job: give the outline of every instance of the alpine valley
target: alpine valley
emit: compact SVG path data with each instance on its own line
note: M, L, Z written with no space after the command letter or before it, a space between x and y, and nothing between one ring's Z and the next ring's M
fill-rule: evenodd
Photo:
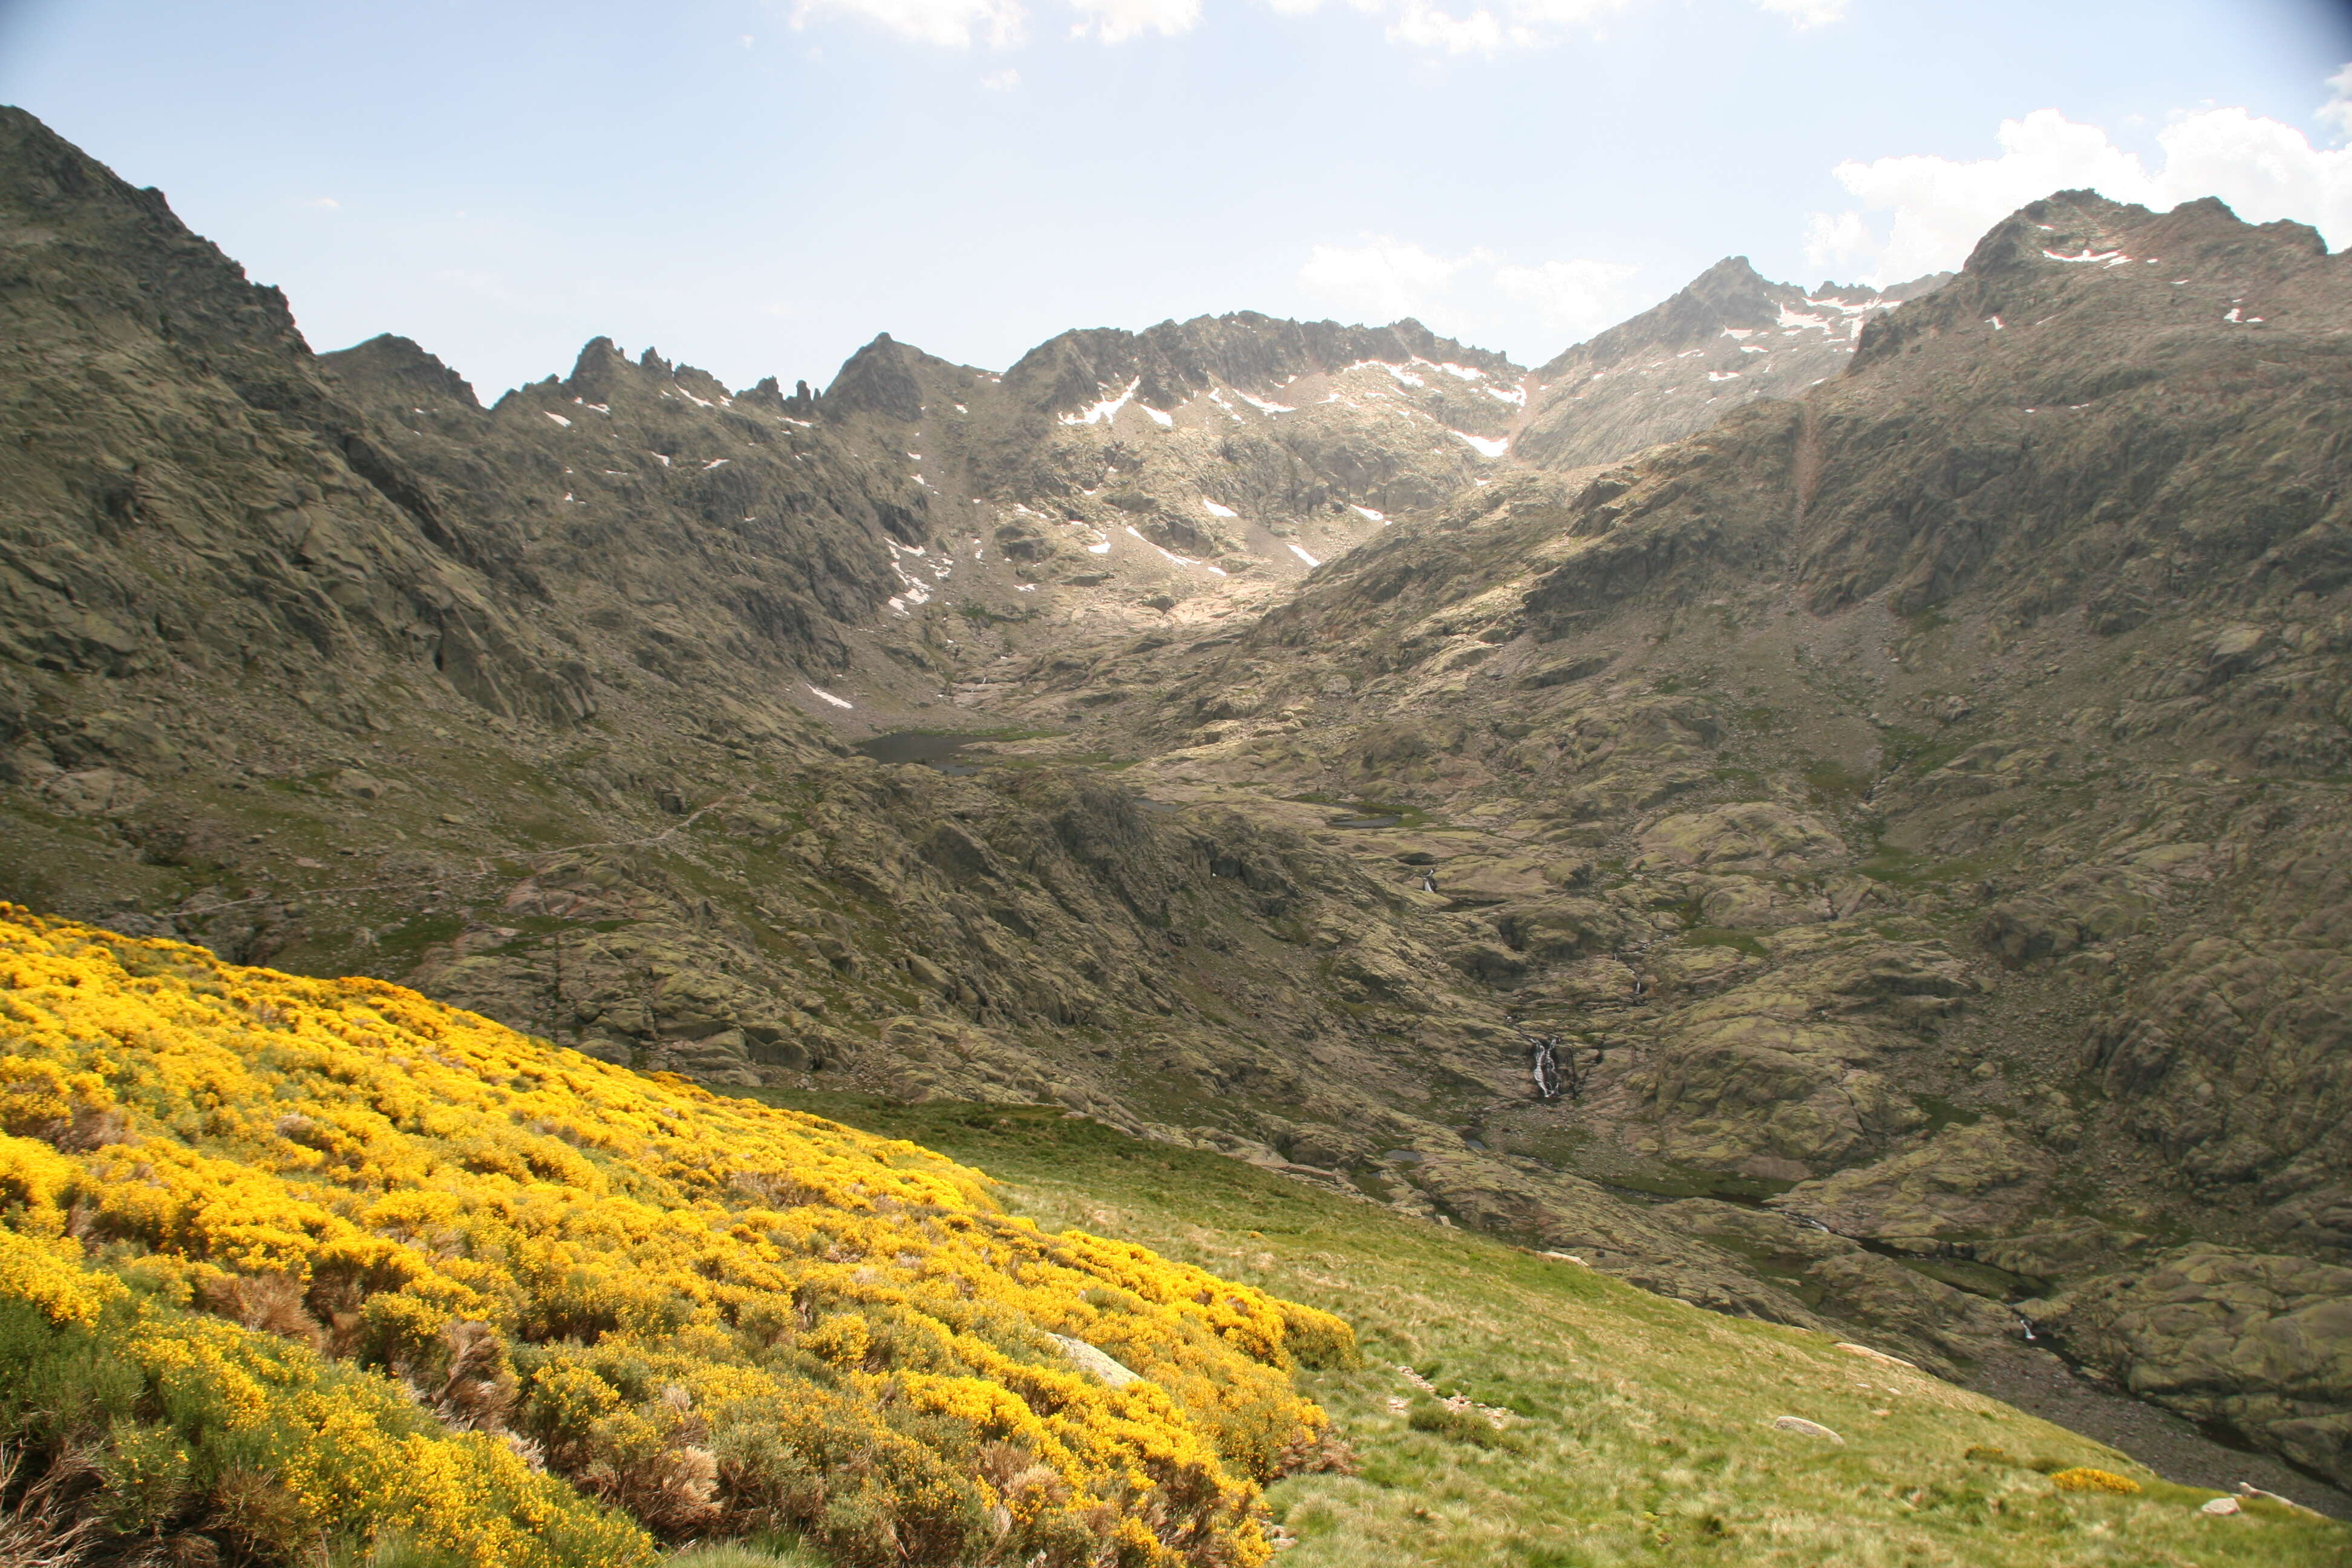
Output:
M13 903L0 1002L0 1141L85 1173L0 1176L0 1233L37 1238L41 1268L124 1279L151 1339L168 1311L394 1380L453 1442L507 1433L520 1489L562 1483L583 1563L769 1531L771 1552L838 1563L2342 1563L2352 1479L2352 268L2307 227L2056 192L1994 226L1959 270L1887 289L1776 284L1731 257L1664 302L1532 369L1423 329L1226 316L1064 334L990 372L877 336L824 387L748 386L604 340L494 404L405 337L314 353L279 295L27 114L0 109L0 897ZM929 1534L886 1466L854 1521L822 1487L737 1513L718 1372L597 1373L710 1478L644 1481L551 1401L601 1331L455 1302L533 1244L398 1231L455 1281L430 1354L339 1327L326 1263L240 1263L72 1182L170 1184L162 1141L309 1192L434 1187L497 1140L448 1121L430 1158L337 1152L352 1073L320 1066L274 1131L199 1094L142 1100L135 1036L58 1002L79 985L245 995L287 1008L405 1008L366 1068L457 1117L572 1145L511 1179L618 1193L711 1228L703 1277L748 1291L751 1213L903 1194L890 1247L1033 1324L992 1344L1171 1390L1128 1427L1158 1489L1087 1492L1135 1460L974 1427L969 1510ZM209 1498L31 1562L409 1562L246 1525L224 1480ZM873 1424L920 1379L803 1300L797 1353ZM45 1479L0 1468L0 1531L57 1522L79 1428L18 1424L6 1451L47 1454ZM1140 1241L1055 1254L1064 1285L1020 1271L1017 1215ZM825 1179L680 1173L790 1137L824 1149ZM603 1121L497 1098L566 1073ZM926 1310L971 1376L1027 1389ZM522 1563L449 1536L416 1562Z

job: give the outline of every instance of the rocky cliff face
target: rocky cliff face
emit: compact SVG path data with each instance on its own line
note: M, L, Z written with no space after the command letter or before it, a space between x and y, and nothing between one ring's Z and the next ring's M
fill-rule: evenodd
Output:
M1740 256L1721 260L1664 302L1563 353L1530 374L1528 415L1516 437L1514 452L1526 462L1560 469L1603 463L1702 431L1736 408L1759 397L1790 398L1844 371L1868 321L1939 286L1950 275L1937 274L1882 289L1825 282L1816 290L1768 281Z
M1783 289L1737 264L1535 374L1423 331L1227 317L1062 336L999 375L877 338L824 389L741 388L606 342L488 410L445 364L398 337L313 356L282 304L139 193L14 112L0 117L0 897L302 971L382 973L595 1055L725 1081L858 1086L904 1097L1047 1101L1454 1224L1486 1227L1721 1310L1863 1331L1944 1369L2015 1360L2022 1313L2132 1387L2345 1478L2339 1268L2352 1251L2343 775L2352 764L2352 541L2343 511L2352 277L2308 232L2195 203L2164 217L2066 193L1997 227L1959 275L1895 310L1887 299ZM873 760L850 744L898 729L982 732L946 770Z

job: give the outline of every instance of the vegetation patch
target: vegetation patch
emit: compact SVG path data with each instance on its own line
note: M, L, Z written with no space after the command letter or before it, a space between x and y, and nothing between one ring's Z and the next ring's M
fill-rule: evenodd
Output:
M1265 1560L1258 1489L1323 1437L1326 1417L1292 1385L1296 1367L1351 1361L1354 1335L1342 1321L1129 1244L1005 1215L979 1173L909 1144L606 1066L373 980L308 981L0 907L7 1053L0 1063L0 1353L16 1358L0 1400L16 1498L64 1498L54 1523L118 1555L186 1538L173 1558L290 1563L324 1535L415 1543L462 1568L646 1562L657 1540L796 1532L842 1563L1244 1564Z

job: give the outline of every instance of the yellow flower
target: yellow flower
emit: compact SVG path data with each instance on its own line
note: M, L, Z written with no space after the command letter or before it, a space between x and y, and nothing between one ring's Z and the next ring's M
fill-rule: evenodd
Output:
M58 1244L70 1216L110 1269L236 1320L396 1375L458 1436L393 1439L321 1409L304 1418L321 1446L280 1467L285 1486L326 1525L359 1506L470 1563L525 1563L520 1510L551 1508L520 1452L666 1531L712 1533L789 1525L815 1532L844 1563L1068 1553L1129 1563L1248 1568L1268 1553L1252 1517L1259 1486L1325 1419L1291 1384L1293 1364L1353 1357L1346 1323L1122 1242L1074 1232L1050 1236L994 1208L985 1177L909 1144L594 1062L377 981L307 979L224 964L198 948L121 938L0 906L0 995L11 1039L0 1079L0 1291L87 1324L120 1286ZM158 1316L138 1343L149 1374L260 1430L285 1412L251 1358ZM1117 1388L1076 1363L1061 1341L1083 1341L1139 1375Z

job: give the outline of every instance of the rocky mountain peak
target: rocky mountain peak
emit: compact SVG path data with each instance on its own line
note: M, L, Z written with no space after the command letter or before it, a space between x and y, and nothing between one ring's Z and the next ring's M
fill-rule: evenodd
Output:
M1060 415L1086 407L1131 386L1136 401L1163 412L1218 385L1266 396L1302 376L1329 374L1359 363L1452 365L1515 381L1521 372L1504 355L1438 337L1411 319L1381 327L1349 326L1331 321L1301 322L1245 311L1162 322L1139 333L1109 328L1066 332L1032 351L1005 373L1005 385L1018 400L1040 412Z
M406 396L416 402L436 406L446 404L475 411L481 406L469 381L408 337L384 333L320 359L332 361L338 376L352 385L367 385L379 395L394 397ZM609 350L609 340L599 340Z
M1517 456L1549 468L1572 468L1601 462L1702 430L1757 395L1791 395L1844 368L1866 321L1940 285L1949 274L1938 274L1885 289L1825 285L1818 294L1763 278L1742 255L1715 264L1663 302L1566 351L1534 373L1528 418L1513 442Z
M884 331L846 360L823 396L829 410L837 414L867 413L909 424L921 420L926 401L918 372L933 357L894 339Z

